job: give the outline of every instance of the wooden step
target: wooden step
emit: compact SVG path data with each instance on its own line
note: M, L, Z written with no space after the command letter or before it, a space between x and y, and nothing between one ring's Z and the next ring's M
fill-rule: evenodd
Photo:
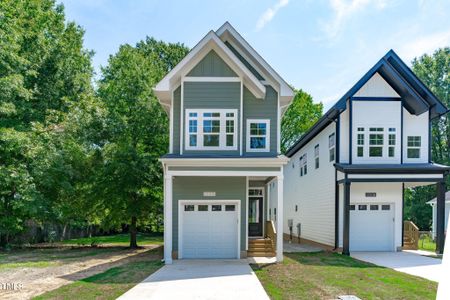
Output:
M273 245L271 239L267 238L260 238L256 239L249 239L248 249L247 254L248 257L272 257L276 256L275 250L273 249Z
M276 256L275 252L265 252L267 251L261 252L252 252L248 251L247 254L248 257L272 257Z

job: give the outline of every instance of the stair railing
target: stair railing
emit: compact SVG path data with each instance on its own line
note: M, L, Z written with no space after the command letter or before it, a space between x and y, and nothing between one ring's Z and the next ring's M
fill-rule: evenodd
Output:
M272 247L272 249L275 253L276 245L276 235L277 235L274 222L271 220L267 221L266 222L266 235L271 241Z
M404 221L404 242L408 242L406 243L408 244L403 247L411 250L417 250L419 245L420 234L419 229L412 221Z

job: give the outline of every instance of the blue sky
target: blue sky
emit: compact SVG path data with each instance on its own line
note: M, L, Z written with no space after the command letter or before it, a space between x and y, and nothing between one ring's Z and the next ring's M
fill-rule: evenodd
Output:
M415 57L425 53L431 53L437 48L450 45L450 1L438 0L256 0L173 1L164 0L64 0L67 19L76 22L86 30L84 46L96 52L93 60L97 73L107 62L109 55L114 54L121 44L128 43L133 45L147 35L169 42L181 42L191 48L210 30L219 28L225 21L229 21L241 34L287 82L310 93L316 102L323 102L326 110L341 96L380 58L390 49L394 49L407 64Z

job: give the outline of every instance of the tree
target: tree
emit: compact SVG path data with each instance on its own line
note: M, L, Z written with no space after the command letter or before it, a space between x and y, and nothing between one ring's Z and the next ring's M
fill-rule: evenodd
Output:
M322 103L314 104L311 96L302 90L298 90L291 104L284 115L281 124L281 148L283 153L287 151L301 136L319 120L322 115L323 106Z
M82 47L84 31L72 22L66 23L62 5L56 5L54 0L39 0L21 1L5 0L0 2L0 205L0 246L4 246L12 236L22 230L24 221L30 218L41 220L60 214L54 204L60 200L61 193L72 181L66 159L70 159L62 150L63 125L72 106L93 95L91 83L92 75L91 59L92 53ZM51 172L57 164L60 172Z
M102 71L102 77L99 83L98 95L106 109L105 142L101 149L103 164L96 176L95 187L95 197L101 201L101 205L106 213L104 226L116 226L122 223L128 223L130 227L130 247L137 247L136 235L138 222L143 220L156 210L161 215L163 193L162 186L162 171L158 158L168 150L168 117L152 93L152 87L187 54L187 48L181 44L168 44L148 37L133 47L129 45L122 45L117 54L109 58L108 65Z
M450 107L450 48L446 47L435 51L432 55L425 54L418 58L415 58L412 62L412 70L433 93L448 107ZM429 230L431 224L432 214L431 206L425 203L436 196L436 189L434 185L413 188L415 189L405 191L405 217L418 225L421 230ZM433 162L450 165L450 115L447 114L432 122L432 158ZM447 178L447 187L450 186L450 178Z

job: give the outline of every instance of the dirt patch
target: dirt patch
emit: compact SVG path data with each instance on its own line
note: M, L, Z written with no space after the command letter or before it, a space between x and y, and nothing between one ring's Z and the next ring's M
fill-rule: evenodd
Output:
M115 248L110 250L105 248L80 250L76 249L73 250L69 249L49 253L34 253L37 257L33 259L33 251L31 254L26 252L14 254L2 259L1 262L5 262L40 261L39 256L48 261L50 259L52 264L46 267L16 267L0 270L0 284L20 284L19 289L9 290L4 286L0 286L0 299L28 299L70 283L105 271L108 269L133 261L145 259L161 259L161 253L161 246L156 245L133 250L124 248Z

